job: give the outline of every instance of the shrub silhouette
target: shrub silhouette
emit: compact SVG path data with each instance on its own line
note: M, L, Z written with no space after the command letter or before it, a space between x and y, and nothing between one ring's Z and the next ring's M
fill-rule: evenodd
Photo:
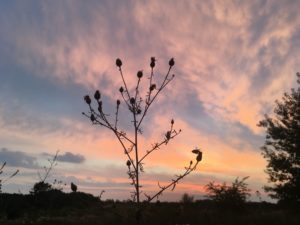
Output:
M244 181L250 177L245 177L240 180L237 177L231 185L227 185L225 182L222 184L215 184L215 182L210 182L205 186L206 190L208 193L208 197L214 201L218 204L223 208L225 207L237 209L241 209L245 204L248 197L250 197L250 189L247 188L248 184Z
M156 61L155 57L151 57L150 62L150 72L148 84L147 94L143 97L141 93L141 83L145 76L142 70L138 71L136 75L137 79L136 86L132 89L129 88L125 79L122 68L123 64L120 59L116 59L116 65L119 70L123 85L119 89L123 104L127 107L128 111L132 118L132 124L133 136L128 135L129 132L126 132L119 127L119 115L121 100L116 100L116 107L114 119L112 119L104 110L102 98L100 91L97 89L93 96L96 102L95 107L92 103L92 100L89 95L84 96L84 100L87 104L89 108L89 113L82 113L95 125L99 125L111 130L122 147L124 152L128 159L126 163L128 170L128 175L134 188L132 195L133 201L137 203L136 219L138 224L139 224L141 216L140 206L141 198L141 186L140 174L144 172L144 160L153 152L159 150L162 146L166 145L174 138L182 132L174 128L175 123L174 119L170 119L170 128L166 131L162 141L154 142L150 148L142 153L139 143L139 136L142 135L142 124L150 108L159 95L174 78L174 74L171 75L171 71L175 64L173 57L169 61L169 68L163 79L162 83L158 84L155 82L154 69L156 65ZM159 182L158 185L159 191L152 195L145 193L146 201L150 202L154 199L157 199L165 190L169 189L174 190L179 181L196 169L197 165L202 159L202 153L198 148L192 151L196 156L195 163L191 160L183 173L175 176L168 185L161 186Z
M36 183L35 183L32 190L33 193L36 194L40 192L43 192L52 190L52 185L46 182L41 181Z
M46 181L50 175L50 174L54 167L55 166L57 165L57 158L59 151L57 151L53 158L48 159L48 163L49 163L48 167L46 166L43 167L44 171L44 172L43 176L39 171L38 173L39 179L40 181L35 183L30 193L32 194L36 194L40 192L44 192L53 190L57 190L61 191L62 189L63 182L55 179L52 184L51 184L47 182Z
M70 186L71 186L72 193L73 192L77 192L77 185L75 185L72 181Z
M182 196L181 200L179 201L184 204L189 204L194 202L194 197L188 194L189 193L184 193Z

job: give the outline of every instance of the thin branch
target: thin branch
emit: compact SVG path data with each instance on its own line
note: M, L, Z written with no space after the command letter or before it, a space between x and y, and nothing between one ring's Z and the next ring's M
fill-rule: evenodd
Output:
M159 185L160 191L159 191L155 194L152 196L146 195L148 203L149 202L150 202L154 199L161 195L164 191L170 188L172 188L172 190L174 190L178 182L193 171L196 170L197 164L198 166L199 161L197 161L195 165L192 168L192 162L191 160L189 167L186 167L186 172L180 175L176 175L177 178L176 179L172 179L172 183L171 181L167 186L163 186Z
M45 167L45 173L46 171L44 178L40 180L42 181L40 182L45 182L45 181L48 177L56 162L58 156L59 150L58 150L52 159L48 159L48 161L50 164L48 168Z
M135 183L136 191L137 203L139 206L140 200L140 194L139 187L140 189L139 180L139 164L138 147L138 129L137 124L136 111L135 107L136 103L136 100L132 106L134 107L132 111L134 121L134 125L135 141L135 162L136 162L135 166L136 166L135 168L136 184ZM139 84L139 80L137 86L137 88Z
M96 123L107 128L111 130L115 133L117 134L131 143L134 144L134 142L129 138L121 132L115 129L111 126L109 126L100 121L96 118L95 119L93 122L94 125ZM90 119L90 115L89 117L87 114L83 112L82 115L83 115Z
M2 185L4 183L15 176L19 173L19 169L17 169L14 173L7 178L3 180L2 181ZM1 184L1 180L0 182Z
M124 150L124 152L133 165L134 169L136 167L133 162L132 158L131 157L127 151L127 149L121 138L121 137L125 139L131 143L132 144L136 144L126 136L121 132L120 132L113 128L109 122L107 120L104 113L101 110L101 115L97 114L91 106L90 108L92 112L91 115L92 113L96 114L97 117L102 119L106 124L105 124L97 119L98 118L94 118L92 122L94 123L92 124L98 124L107 128L113 131L113 132L119 141L122 146ZM91 116L89 116L85 113L83 112L82 114L88 118L91 119Z
M119 109L120 102L121 101L117 100L117 104L115 116L115 124L114 129L117 130L118 117Z
M135 100L136 100L139 93L139 90L138 90L141 78L138 78L138 80L135 90L136 91L135 96Z
M119 67L120 74L125 88L125 90L128 96L128 99L130 99L130 94L125 81L121 67Z
M151 92L151 90L149 91L148 100L146 103L144 111L142 116L137 126L137 128L139 128L143 120L146 115L147 112L150 107L150 106L156 98L158 95L164 88L174 77L173 75L172 77L168 79L168 77L170 73L172 67L170 66L166 75L163 82L160 87L157 91L155 95L154 95L152 99L150 98Z
M159 147L163 145L163 144L167 144L169 141L170 140L174 138L181 133L181 130L180 130L177 132L168 139L166 139L162 141L159 143L154 144L152 148L149 150L147 150L145 155L140 158L139 163L140 163L152 152L159 149Z

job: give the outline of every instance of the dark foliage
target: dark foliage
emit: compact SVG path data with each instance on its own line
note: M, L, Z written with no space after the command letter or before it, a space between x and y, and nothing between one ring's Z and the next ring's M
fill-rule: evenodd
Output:
M83 225L87 224L92 225L111 225L115 224L130 225L134 224L135 220L135 202L123 202L110 200L101 202L94 197L83 193L64 193L57 191L43 192L39 197L39 201L35 195L6 194L0 195L0 224L11 225L31 224L36 225ZM233 210L229 211L224 206L222 211L212 200L196 201L189 204L160 202L156 203L145 202L141 203L145 210L141 219L141 223L145 225L164 225L187 224L194 225L198 224L213 225L221 224L225 225L240 224L248 225L252 224L261 225L269 224L280 225L299 225L300 219L296 210L285 209L281 208L277 205L268 203L246 203L244 212L242 213ZM48 201L50 204L37 204L43 201Z
M263 154L267 161L268 162L266 171L269 176L269 182L272 184L264 189L269 192L271 197L284 201L292 202L295 201L300 201L300 87L296 90L291 88L291 93L284 93L281 101L276 101L274 111L275 115L274 119L265 114L265 119L259 122L258 126L266 128L266 140L264 145L262 148ZM300 85L300 73L297 73L298 80L297 81Z
M188 204L192 203L194 201L194 197L188 194L189 193L184 193L180 201L181 203Z
M230 210L235 209L233 210L243 209L247 199L250 195L250 189L247 188L248 183L245 183L245 180L249 177L246 177L240 180L237 177L235 180L231 185L227 185L226 183L220 184L216 184L213 182L211 182L206 185L206 189L208 193L208 197L218 204L219 206L223 208L225 207Z
M31 192L32 194L36 194L38 193L52 190L52 185L48 183L41 181L36 183L35 183Z
M75 184L71 182L71 188L72 192L77 192L77 185L75 185Z
M98 202L98 198L94 197L93 195L80 192L65 193L59 190L50 190L46 191L38 192L34 195L12 194L8 194L4 193L0 195L0 217L3 216L10 220L11 219L16 219L20 217L41 216L41 214L49 215L51 211L56 210L63 210L82 209L93 205Z

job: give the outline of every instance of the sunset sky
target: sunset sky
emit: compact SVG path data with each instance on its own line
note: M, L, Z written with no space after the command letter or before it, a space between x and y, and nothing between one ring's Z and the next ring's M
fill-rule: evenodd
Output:
M141 70L149 76L150 57L156 57L155 77L159 80L167 71L169 58L175 57L174 71L175 78L154 103L143 126L144 134L140 137L142 151L163 138L173 117L175 121L175 127L184 131L170 143L151 155L145 162L145 172L141 176L144 192L153 193L157 188L157 181L164 185L183 170L194 156L190 151L198 146L203 152L203 160L196 171L182 181L173 192L166 192L161 199L177 201L185 191L199 199L206 195L203 188L209 181L230 182L237 177L250 176L247 181L253 193L259 189L265 200L270 200L262 190L262 186L267 184L267 176L264 171L267 161L262 157L260 147L264 144L265 130L256 126L266 113L272 115L275 100L280 99L283 93L296 86L296 72L300 70L300 13L300 1L269 1L265 0L241 1L201 1L197 0L175 1L102 1L98 0L80 1L69 0L53 1L10 0L0 2L0 162L8 162L0 179L8 176L17 169L21 170L18 175L3 185L3 191L27 193L38 180L37 172L43 173L43 166L47 165L47 160L59 150L58 164L53 170L48 182L58 179L68 184L64 189L68 193L70 181L76 183L79 191L89 192L97 195L105 189L104 198L128 199L132 190L127 174L126 158L120 145L110 131L102 127L94 126L80 113L89 111L82 97L87 94L92 95L97 88L101 91L105 111L114 115L115 101L121 97L118 90L122 82L115 63L116 58L122 58L124 75L133 91L136 80L136 71ZM121 104L121 122L129 136L133 131L126 121L127 108ZM254 193L252 200L257 200Z

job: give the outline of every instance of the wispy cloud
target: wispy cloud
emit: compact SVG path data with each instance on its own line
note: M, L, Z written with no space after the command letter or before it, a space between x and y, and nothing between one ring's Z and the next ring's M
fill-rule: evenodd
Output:
M83 163L85 161L85 157L82 155L78 154L74 154L70 152L66 152L63 154L59 154L57 157L57 161L73 163Z
M145 74L149 72L149 57L157 56L157 69L155 76L157 82L167 68L167 62L170 57L175 57L175 79L153 108L144 128L146 138L140 140L146 150L150 140L162 138L171 118L175 118L176 124L183 129L182 135L166 150L153 155L153 164L164 167L164 171L184 166L182 159L189 160L189 150L199 144L205 151L205 160L201 168L210 176L219 176L228 177L247 174L258 178L263 186L264 160L259 153L259 146L263 144L263 132L256 125L265 113L271 113L273 102L295 85L295 73L299 70L300 62L298 47L300 43L300 17L298 11L300 4L296 1L174 1L102 1L78 2L66 0L58 3L32 1L0 3L0 89L0 140L11 149L24 149L28 152L38 154L41 148L50 153L58 149L73 149L66 157L81 160L78 154L83 157L85 166L93 164L92 159L99 158L102 163L115 160L115 164L121 165L124 158L112 135L107 131L92 126L79 114L86 108L81 97L99 88L103 95L106 111L113 116L115 99L120 98L118 91L121 81L114 63L115 58L119 57L123 59L125 76L129 81L129 86L134 87L136 71L143 69ZM122 107L121 119L126 120L125 107ZM126 129L131 123L121 123Z

